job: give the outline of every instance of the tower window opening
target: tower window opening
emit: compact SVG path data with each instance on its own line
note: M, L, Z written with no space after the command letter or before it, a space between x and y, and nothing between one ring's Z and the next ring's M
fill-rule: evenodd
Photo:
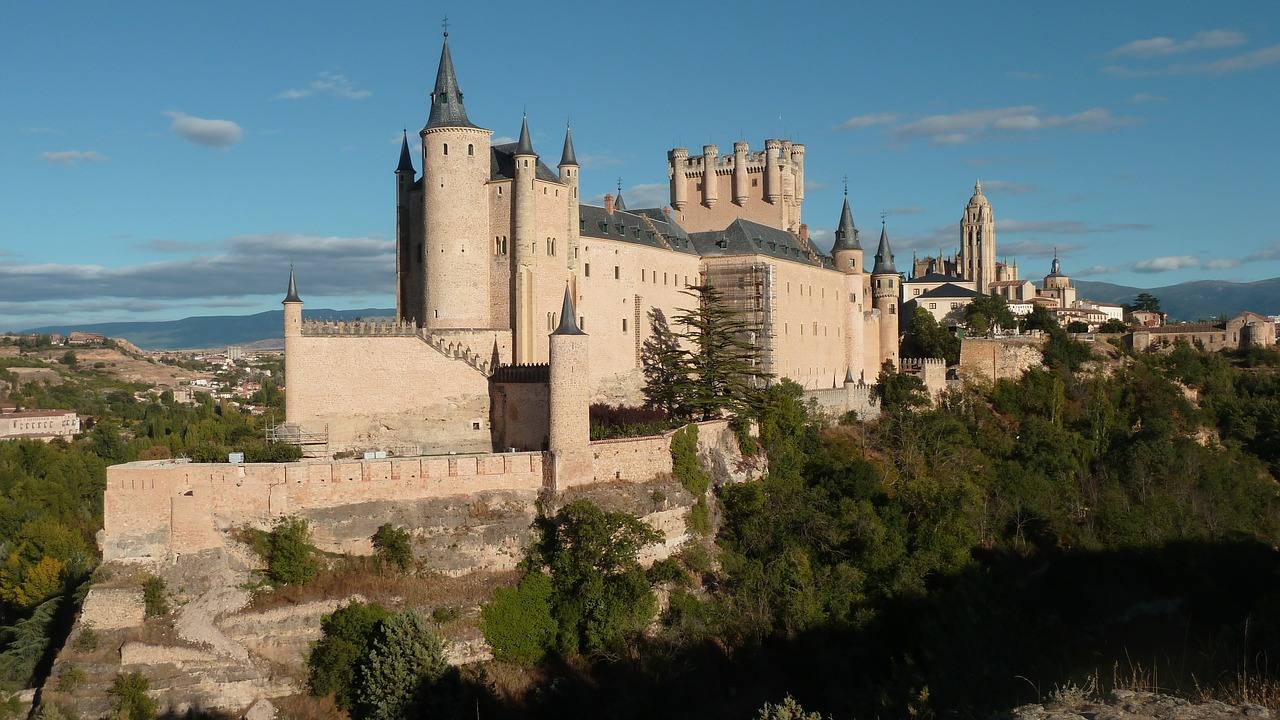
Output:
M627 331L627 319L623 317L622 322L622 332L626 333Z
M502 241L502 254L505 255L508 253L507 238L506 236L503 236Z
M474 148L473 144L468 144L467 148L469 157L474 155Z
M579 328L583 330L585 330L585 316L580 316L579 319Z
M584 276L586 277L590 277L590 264L585 262L584 267Z
M586 221L582 219L580 219L580 224L579 222L580 228L580 232L585 232L586 228Z
M614 274L614 279L616 280L620 279L620 268L619 266L615 266L613 276Z
M442 145L443 155L447 156L448 154L448 145L449 144L445 143Z

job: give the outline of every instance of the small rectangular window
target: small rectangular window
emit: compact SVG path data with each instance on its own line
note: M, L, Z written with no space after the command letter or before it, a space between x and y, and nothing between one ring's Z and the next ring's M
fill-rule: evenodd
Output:
M642 269L642 282L644 282L646 278L646 270L644 269Z
M442 145L443 155L448 155L448 144L446 143Z
M585 232L586 226L586 221L584 220L580 220L580 232Z
M585 262L584 267L584 276L586 277L590 277L590 264Z
M613 275L615 280L620 279L620 267L615 265Z
M622 322L622 332L626 333L627 331L627 319L623 317Z

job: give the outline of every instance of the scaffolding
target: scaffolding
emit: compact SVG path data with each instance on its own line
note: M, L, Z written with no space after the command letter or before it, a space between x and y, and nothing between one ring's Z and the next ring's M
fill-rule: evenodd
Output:
M328 425L322 433L304 431L299 425L286 423L279 424L269 423L265 430L265 438L268 443L285 443L297 446L301 449L304 457L329 457Z
M764 262L710 263L704 273L705 283L715 288L720 294L725 304L737 313L750 329L750 340L758 349L757 361L760 371L767 376L774 375L775 362L774 358L775 336L774 310L776 303L775 266Z

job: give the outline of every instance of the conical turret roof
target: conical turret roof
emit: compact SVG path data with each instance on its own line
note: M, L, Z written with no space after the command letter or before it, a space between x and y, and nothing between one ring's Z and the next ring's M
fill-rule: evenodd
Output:
M417 173L413 165L407 139L407 129L402 136L402 144L398 166L395 173L407 173L411 179Z
M537 155L533 148L527 122L527 115L522 118L522 124L517 147L513 155Z
M431 96L432 100L431 108L426 128L429 129L441 127L476 127L467 116L463 102L463 95L459 87L448 43L447 33L443 42L435 86Z
M566 133L562 152L562 156L558 166L568 166L566 165L578 166L572 138L572 131L570 127L566 127Z
M552 335L587 335L579 327L577 323L576 314L569 287L566 284L559 324Z
M894 257L891 251L886 227L882 224L882 230L872 272L872 274L893 274L897 272L894 266Z
M833 252L840 250L861 250L858 233L853 221L850 205L846 194L844 201L840 219L835 234L835 241L832 248Z
M286 298L282 301L285 303L289 303L293 302L298 303L302 302L297 292L294 270L291 264L287 292Z

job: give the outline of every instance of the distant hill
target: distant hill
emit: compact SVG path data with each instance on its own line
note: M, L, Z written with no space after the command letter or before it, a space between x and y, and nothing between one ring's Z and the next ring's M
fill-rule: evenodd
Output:
M283 315L279 309L245 316L196 316L171 321L115 322L49 326L29 329L27 333L66 333L76 330L99 333L112 337L126 339L145 350L168 349L213 348L230 345L271 344L282 340ZM357 318L394 317L395 309L367 309L337 310L328 309L304 310L304 318L311 319L353 320Z
M1197 281L1146 289L1101 282L1073 281L1077 288L1079 297L1109 303L1129 303L1139 292L1147 292L1160 299L1162 309L1175 320L1193 320L1224 315L1232 316L1246 309L1266 315L1280 314L1280 277L1253 282L1239 283L1220 281Z

